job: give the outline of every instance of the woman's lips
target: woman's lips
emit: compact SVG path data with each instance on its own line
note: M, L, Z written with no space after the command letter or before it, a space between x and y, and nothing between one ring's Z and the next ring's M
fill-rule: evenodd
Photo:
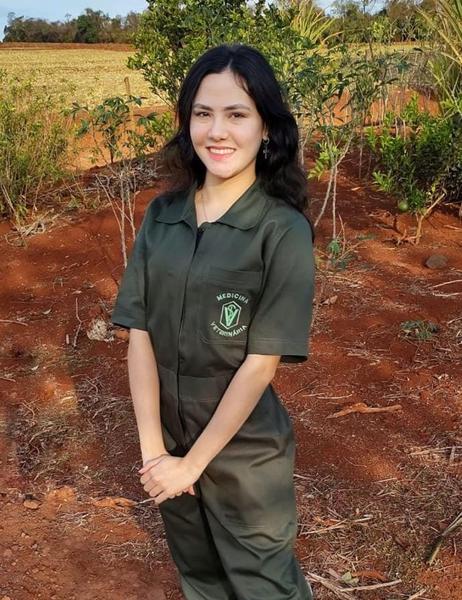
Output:
M229 151L225 152L212 152L211 148L207 148L207 151L210 158L214 160L220 161L225 160L229 158L234 154L235 150L233 149L226 149Z

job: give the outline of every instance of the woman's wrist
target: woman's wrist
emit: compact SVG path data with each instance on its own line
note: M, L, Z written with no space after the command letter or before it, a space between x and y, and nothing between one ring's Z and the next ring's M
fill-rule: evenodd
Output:
M161 449L157 451L152 452L148 455L142 456L142 461L143 467L150 461L154 460L158 458L163 455L167 455L169 454L165 448Z
M199 477L207 466L207 463L203 460L198 459L190 450L182 459L187 468L193 472L198 474Z

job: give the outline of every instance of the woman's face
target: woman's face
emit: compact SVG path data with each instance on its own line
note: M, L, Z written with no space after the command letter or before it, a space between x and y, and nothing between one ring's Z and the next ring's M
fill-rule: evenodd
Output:
M203 78L193 102L190 126L190 135L194 149L207 170L207 179L223 180L240 175L254 178L256 157L263 138L267 136L267 130L253 100L237 82L233 73L229 69L217 74L210 74Z

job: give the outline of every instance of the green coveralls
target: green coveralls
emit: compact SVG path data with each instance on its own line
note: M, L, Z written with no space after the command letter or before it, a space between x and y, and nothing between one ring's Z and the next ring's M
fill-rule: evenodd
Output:
M160 196L148 206L125 271L112 316L112 323L148 331L155 351L160 382L160 409L164 441L169 454L183 457L207 425L235 373L248 353L281 355L283 362L304 362L308 353L308 335L311 319L315 269L310 225L303 215L284 202L267 194L258 178L220 219L197 227L194 197L196 185L186 192ZM188 600L312 600L312 592L293 553L297 524L293 479L294 437L290 418L270 383L241 429L208 465L194 487L196 496L185 493L159 504L172 557L178 569L183 592Z

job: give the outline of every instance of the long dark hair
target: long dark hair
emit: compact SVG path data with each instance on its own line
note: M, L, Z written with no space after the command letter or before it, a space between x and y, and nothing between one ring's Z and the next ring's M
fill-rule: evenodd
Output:
M268 146L269 154L268 160L263 157L263 145L259 149L256 160L256 173L259 177L265 190L271 195L282 199L302 213L308 208L307 179L299 161L299 136L296 121L289 108L272 68L264 56L253 47L241 44L225 44L209 49L197 59L188 72L181 86L176 107L177 132L165 145L161 152L162 158L176 190L189 188L195 181L200 189L205 179L206 169L194 150L190 136L189 127L193 102L203 78L209 74L217 74L229 69L238 77L243 87L253 100L260 115L268 130L269 142Z

